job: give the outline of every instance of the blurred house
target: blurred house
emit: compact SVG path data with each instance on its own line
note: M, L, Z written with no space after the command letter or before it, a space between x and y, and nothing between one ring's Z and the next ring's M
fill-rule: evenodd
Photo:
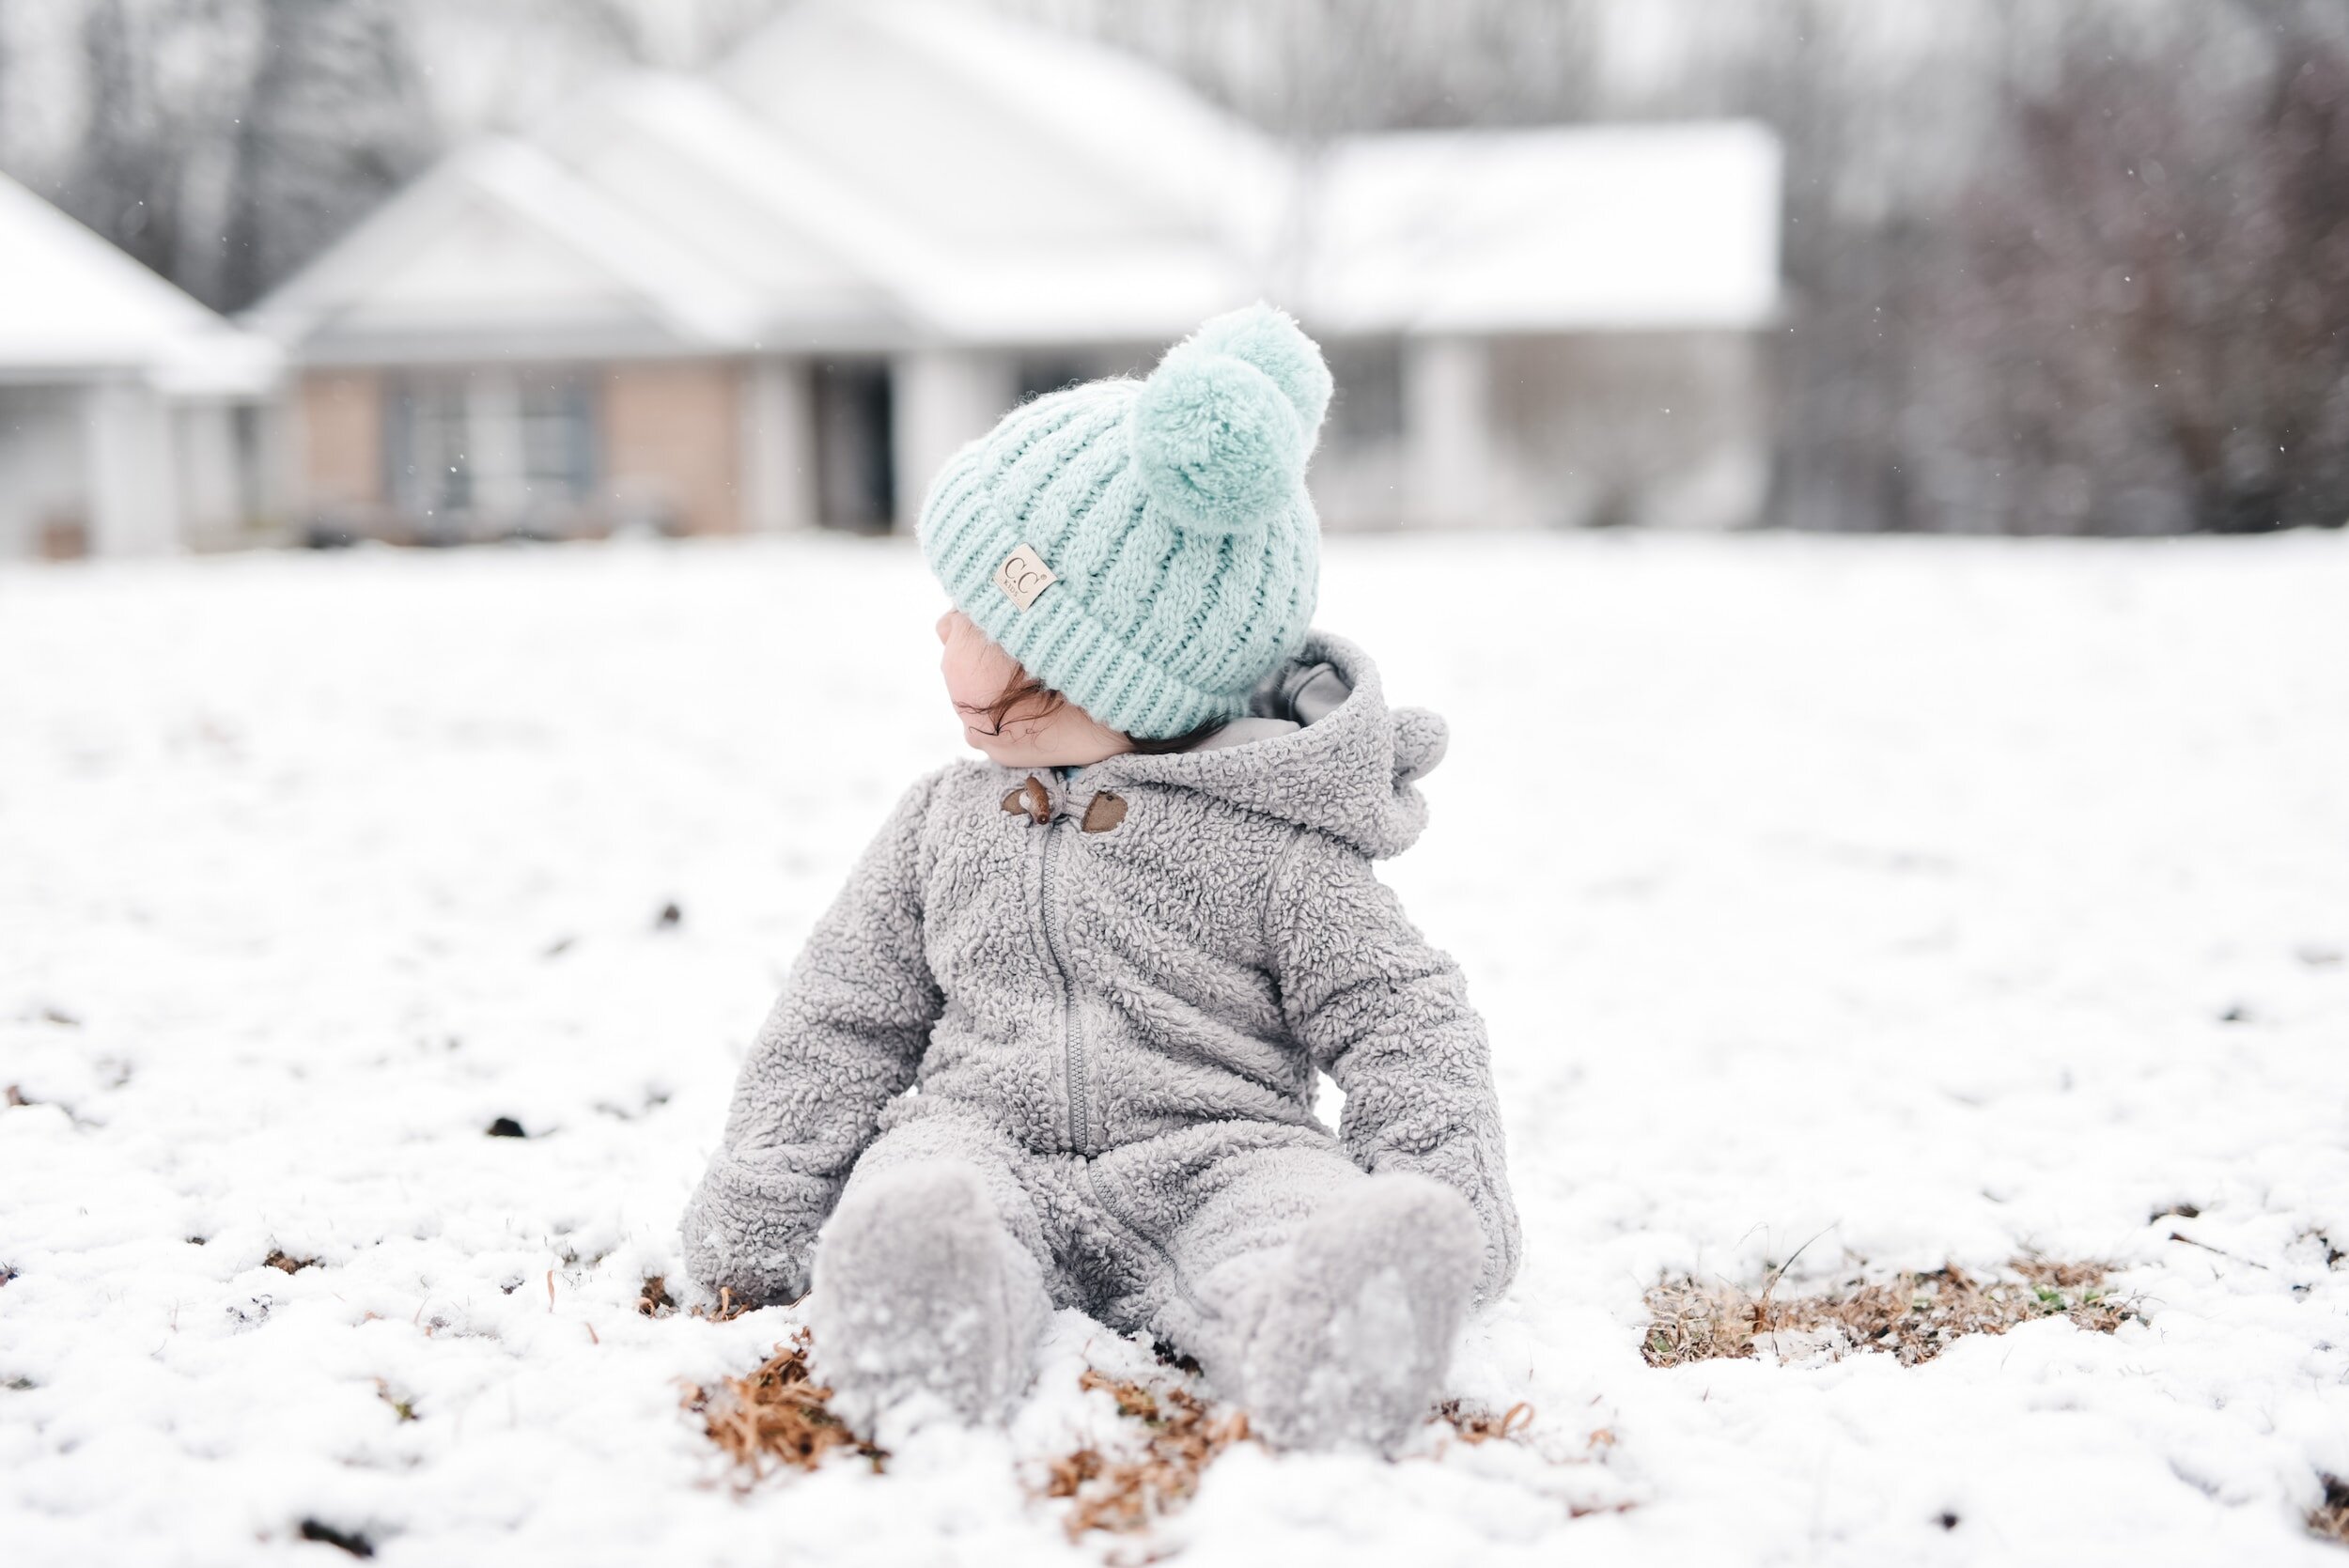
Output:
M238 544L262 504L264 420L280 363L275 346L230 324L18 183L0 176L0 558L130 553Z
M1759 355L1778 302L1778 146L1765 129L1737 125L1376 134L1288 149L1129 56L976 12L903 0L804 0L709 74L620 78L530 135L484 141L451 157L254 308L248 322L284 345L300 367L289 411L304 512L317 536L434 539L652 527L681 533L908 526L940 461L1019 398L1095 375L1146 369L1166 344L1212 312L1262 296L1292 308L1328 349L1340 390L1313 478L1330 525L1555 524L1624 520L1734 526L1758 514L1768 463Z

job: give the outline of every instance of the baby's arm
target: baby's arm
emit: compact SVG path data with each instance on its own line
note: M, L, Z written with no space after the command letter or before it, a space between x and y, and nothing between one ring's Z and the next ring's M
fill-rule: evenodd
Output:
M690 1273L711 1290L729 1286L737 1298L754 1303L793 1300L804 1294L816 1230L829 1214L852 1163L875 1136L879 1110L910 1083L942 1001L923 953L920 831L938 774L909 789L817 925L741 1066L719 1151L688 1205L681 1226Z
M1456 963L1425 941L1361 854L1322 833L1301 832L1273 878L1268 920L1275 973L1290 1030L1346 1094L1340 1133L1349 1154L1365 1171L1410 1171L1442 1181L1467 1196L1483 1227L1486 1251L1476 1293L1480 1304L1496 1299L1517 1271L1519 1228L1505 1172L1503 1138L1483 1022L1470 1004Z

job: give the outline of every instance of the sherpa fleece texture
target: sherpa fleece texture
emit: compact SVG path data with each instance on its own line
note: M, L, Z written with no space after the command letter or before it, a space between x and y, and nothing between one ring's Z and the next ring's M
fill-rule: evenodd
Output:
M1441 756L1442 722L1425 709L1387 710L1374 666L1352 644L1317 632L1270 688L1319 692L1291 714L1301 725L1237 745L1108 759L1061 782L973 761L934 771L908 791L817 928L741 1067L722 1144L683 1218L688 1264L697 1280L753 1302L795 1300L807 1290L817 1232L852 1176L868 1182L894 1165L947 1160L975 1171L992 1211L1035 1262L1048 1296L1125 1329L1149 1327L1214 1364L1240 1354L1245 1327L1233 1316L1309 1221L1374 1172L1427 1176L1467 1200L1476 1298L1490 1301L1515 1274L1519 1243L1485 1033L1454 960L1426 942L1371 869L1418 838L1427 807L1414 782ZM1335 1137L1314 1112L1317 1068L1347 1095Z

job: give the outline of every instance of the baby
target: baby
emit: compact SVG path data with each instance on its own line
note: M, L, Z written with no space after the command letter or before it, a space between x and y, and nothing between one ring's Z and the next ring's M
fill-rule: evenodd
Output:
M748 1302L809 1301L817 1364L858 1430L1000 1419L1025 1389L1049 1312L1061 1305L1173 1343L1276 1445L1394 1445L1426 1416L1469 1307L1496 1298L1516 1272L1519 1243L1485 1033L1452 959L1424 942L1369 863L1410 846L1427 815L1415 782L1439 761L1446 732L1432 712L1385 706L1375 666L1350 643L1307 629L1317 592L1317 524L1302 479L1332 388L1321 353L1286 315L1261 303L1210 319L1142 380L1085 383L1023 404L947 462L925 500L920 543L955 606L939 622L946 685L980 760L949 765L912 784L820 920L741 1068L723 1140L681 1227L692 1275ZM1335 1136L1315 1115L1317 1072L1346 1094Z

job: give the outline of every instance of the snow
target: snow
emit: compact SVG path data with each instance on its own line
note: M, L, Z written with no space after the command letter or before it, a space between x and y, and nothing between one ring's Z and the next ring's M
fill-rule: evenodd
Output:
M277 371L275 350L264 340L234 331L227 322L13 179L0 175L0 380L71 380L128 372L145 375L162 391L181 395L249 395L266 389Z
M1768 324L1779 308L1780 147L1774 131L1756 122L1385 132L1335 139L1315 171L1305 300L1333 329L1470 333L1542 331L1750 330Z
M1395 698L1439 707L1455 725L1426 840L1388 872L1419 923L1462 960L1494 1032L1529 1254L1523 1277L1463 1347L1453 1382L1471 1402L1536 1406L1530 1444L1425 1445L1402 1462L1234 1450L1154 1543L1202 1562L2338 1562L2298 1525L2326 1473L2349 1475L2349 1275L2325 1250L2349 1248L2349 537L2155 544L1589 536L1331 541L1322 620L1371 648ZM735 1493L677 1388L752 1368L796 1319L773 1309L722 1325L632 1311L646 1274L680 1284L675 1219L718 1132L734 1065L806 928L898 788L953 745L927 628L938 598L905 543L808 539L752 545L247 558L8 569L0 587L0 1079L31 1103L1 1112L0 1502L12 1563L341 1561L296 1534L303 1518L369 1536L387 1563L1100 1562L1025 1491L1042 1459L1117 1424L1079 1370L1148 1371L1149 1352L1063 1312L1038 1386L1007 1434L927 1436L877 1477L852 1460ZM1782 1292L1856 1269L1995 1265L2023 1250L2112 1260L2145 1317L2108 1338L2046 1320L1907 1369L1880 1355L1646 1366L1642 1290L1667 1270L1754 1282L1808 1242Z

